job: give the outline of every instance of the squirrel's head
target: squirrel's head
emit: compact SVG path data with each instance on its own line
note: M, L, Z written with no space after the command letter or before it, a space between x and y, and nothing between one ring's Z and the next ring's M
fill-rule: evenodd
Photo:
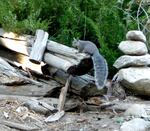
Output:
M79 44L79 40L74 38L73 39L72 46L74 47L78 47Z

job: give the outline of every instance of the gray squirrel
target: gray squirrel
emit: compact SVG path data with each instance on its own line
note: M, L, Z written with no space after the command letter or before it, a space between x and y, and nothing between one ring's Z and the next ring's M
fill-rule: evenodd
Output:
M89 41L86 41L74 39L74 41L72 43L73 46L78 48L79 52L81 53L85 53L89 54L92 58L93 63L94 67L94 71L95 83L97 87L100 91L101 88L102 90L105 85L107 81L108 73L108 68L107 63L103 56L100 54L98 49L95 44Z

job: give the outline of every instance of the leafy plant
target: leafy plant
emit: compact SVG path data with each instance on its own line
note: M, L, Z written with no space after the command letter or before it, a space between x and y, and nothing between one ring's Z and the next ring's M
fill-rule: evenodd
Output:
M0 23L4 29L9 31L9 30L13 31L17 33L24 33L33 34L37 28L42 28L40 29L46 30L48 29L49 21L48 19L43 19L43 20L39 17L41 14L42 6L39 5L41 5L40 2L33 0L10 0L4 1L6 0L1 0L0 3L1 8L0 9Z
M150 22L149 18L150 12L149 1L145 0L118 0L118 5L117 7L120 11L125 24L127 30L139 30L141 31L146 35L147 39L147 44L148 42L147 46L150 51Z

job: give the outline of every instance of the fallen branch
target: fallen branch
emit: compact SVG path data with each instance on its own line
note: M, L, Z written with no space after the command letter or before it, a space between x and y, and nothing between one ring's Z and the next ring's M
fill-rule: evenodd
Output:
M68 88L69 88L72 76L70 75L68 78L66 83L64 87L62 87L61 92L59 97L58 110L59 111L65 110L64 109L64 107L67 93Z
M36 131L41 130L39 128L35 127L33 127L23 124L13 122L4 120L0 120L0 124L13 128L18 129L24 131Z
M50 105L45 102L40 102L40 100L29 100L25 102L24 103L23 105L29 108L29 109L34 111L35 112L42 114L52 113L55 109L56 110L56 108L55 108L51 105Z
M50 115L49 117L45 119L45 122L49 123L47 122L53 122L58 121L61 117L62 119L62 115L63 117L65 113L62 109L62 111L60 111L54 114L55 115Z

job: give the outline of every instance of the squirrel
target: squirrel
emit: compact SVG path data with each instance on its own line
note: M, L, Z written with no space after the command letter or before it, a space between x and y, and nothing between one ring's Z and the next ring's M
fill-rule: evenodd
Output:
M94 71L95 83L97 87L100 91L101 88L102 90L105 85L106 85L108 74L108 66L106 61L104 57L100 54L98 49L95 44L90 41L86 41L74 39L72 43L72 46L77 47L79 52L81 53L85 53L89 54L92 58L93 63L94 67Z

